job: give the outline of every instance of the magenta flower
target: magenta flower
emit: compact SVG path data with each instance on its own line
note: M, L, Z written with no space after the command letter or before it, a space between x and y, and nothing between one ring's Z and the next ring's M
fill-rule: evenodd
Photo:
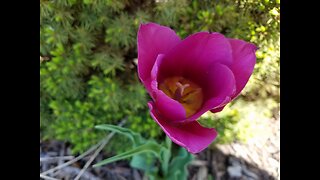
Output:
M227 103L237 97L248 81L253 71L256 59L255 53L256 49L255 45L239 40L226 38L222 34L205 32L199 32L189 36L182 41L172 29L153 23L141 24L138 33L138 71L139 77L153 100L148 103L152 117L159 125L171 140L177 144L185 148L191 153L197 153L209 146L212 141L216 138L217 134L216 129L202 127L196 120L203 114L208 111L217 112L221 111Z

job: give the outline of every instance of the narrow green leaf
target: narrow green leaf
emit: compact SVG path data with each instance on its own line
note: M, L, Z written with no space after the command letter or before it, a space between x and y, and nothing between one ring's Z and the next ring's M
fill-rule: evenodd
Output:
M136 146L144 143L145 141L141 135L132 131L129 129L117 126L115 125L105 124L103 125L98 125L94 127L98 129L99 129L112 131L126 136L132 141L134 146Z
M160 152L161 147L160 145L152 141L150 141L146 143L121 154L119 154L110 158L104 160L92 166L95 167L101 166L103 165L120 160L125 159L138 154L149 152L154 153L157 157L158 155L159 150Z

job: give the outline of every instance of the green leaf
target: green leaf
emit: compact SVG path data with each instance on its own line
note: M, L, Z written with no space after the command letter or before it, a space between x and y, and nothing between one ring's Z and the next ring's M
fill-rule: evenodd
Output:
M155 155L151 153L145 153L147 154L142 154L134 155L130 163L130 165L131 167L139 169L149 173L150 172L154 173L158 171L158 168L155 166L154 165L156 161L157 160Z
M145 141L141 135L132 131L129 129L117 126L115 125L106 124L102 125L99 125L95 126L95 128L104 130L108 130L114 132L127 136L132 142L134 146L136 146L144 143Z
M169 166L169 171L166 179L171 180L186 180L188 175L187 165L192 161L193 157L190 153L187 152L184 148L180 148L178 155L173 158Z
M93 166L93 167L97 167L113 162L125 159L133 156L139 154L149 152L153 153L156 156L158 156L158 152L160 151L161 147L160 145L152 141L148 141L148 142L144 144L134 148L128 151L117 155L110 158L104 160L94 165Z

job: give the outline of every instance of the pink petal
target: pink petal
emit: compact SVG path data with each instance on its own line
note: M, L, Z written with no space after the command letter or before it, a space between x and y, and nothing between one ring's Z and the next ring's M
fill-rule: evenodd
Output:
M173 121L177 121L181 119L185 119L186 117L186 112L182 105L178 102L174 100L169 97L164 93L160 90L156 90L158 91L155 91L155 96L156 100L155 101L155 105L157 108L162 117L163 117L173 122Z
M216 108L209 110L213 113L221 112L224 108L225 106L217 108Z
M179 43L180 39L173 30L167 27L163 26L153 23L148 23L146 24L141 24L138 31L137 43L138 49L138 72L140 80L143 82L147 81L150 76L150 73L155 61L158 54L162 53L166 53Z
M223 107L232 100L231 99L229 96L224 97L226 98L212 98L206 101L202 107L198 112L191 116L179 122L190 122L195 121L203 114L212 109L217 109Z
M172 124L164 119L163 117L159 116L154 106L153 102L149 102L148 104L152 118L156 121L170 139L175 143L185 148L191 153L196 154L194 153L198 153L208 147L216 137L217 133L215 129L202 127L198 122L194 121L195 122L186 123Z
M235 77L233 73L229 67L225 65L217 63L211 65L207 72L198 72L198 75L200 79L197 83L203 84L202 85L202 87L205 91L206 97L209 98L216 97L220 97L225 98L226 96L230 96L230 97L235 93L236 89L236 84Z
M194 121L198 119L202 114L212 109L217 109L224 106L231 101L231 98L235 92L236 89L235 78L230 68L222 64L216 63L211 65L211 67L208 71L203 74L199 72L198 75L200 78L199 82L203 81L202 87L204 91L205 95L205 100L203 105L201 109L193 115L185 119L179 121L183 122L188 121Z
M165 54L159 54L157 57L155 62L152 68L151 73L151 81L153 81L154 85L153 83L152 89L156 90L157 88L158 90L158 82L159 68L163 61L164 55Z
M234 99L235 97L239 95L239 94L245 86L249 79L253 71L255 65L256 59L255 51L257 50L256 46L250 43L248 43L242 40L233 39L229 39L230 45L231 43L233 57L234 61L231 67L231 69L233 72L235 77L236 83L236 92L232 98Z
M190 76L190 78L194 77L196 78L199 72L207 72L209 67L213 63L219 63L227 65L232 65L232 52L230 44L227 38L225 38L222 34L216 33L200 32L189 36L167 53L164 59L163 65L161 65L161 72L165 72L166 74L160 76L165 76L182 75L186 77ZM198 79L195 79L195 83L198 80Z
M177 101L169 97L162 91L158 89L158 83L157 78L159 66L161 63L163 59L164 55L160 54L161 55L158 55L157 59L152 69L151 74L151 81L152 79L151 85L152 95L154 102L155 100L155 105L159 111L160 114L167 119L171 121L174 121L187 118L186 117L186 112L183 106Z

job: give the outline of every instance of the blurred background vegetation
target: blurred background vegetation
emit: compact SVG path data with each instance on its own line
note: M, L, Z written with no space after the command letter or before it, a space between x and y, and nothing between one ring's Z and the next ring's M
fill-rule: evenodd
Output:
M117 124L123 119L127 119L125 126L141 134L146 138L153 138L157 140L164 140L164 134L150 116L148 111L147 102L150 98L139 81L136 68L137 56L136 35L140 23L147 22L153 22L168 26L175 30L182 39L190 34L200 31L208 31L219 32L230 38L237 38L252 42L258 46L257 61L254 72L248 84L240 96L220 113L215 114L207 113L203 115L200 121L203 125L216 128L219 132L218 139L213 144L229 143L233 141L245 141L255 135L256 127L262 121L268 121L279 112L279 55L280 0L206 0L201 1L187 0L52 0L40 0L40 136L42 140L54 139L70 142L73 148L73 153L80 153L96 143L107 134L94 128L97 124ZM116 136L105 149L114 153L119 153L127 150L126 139Z

